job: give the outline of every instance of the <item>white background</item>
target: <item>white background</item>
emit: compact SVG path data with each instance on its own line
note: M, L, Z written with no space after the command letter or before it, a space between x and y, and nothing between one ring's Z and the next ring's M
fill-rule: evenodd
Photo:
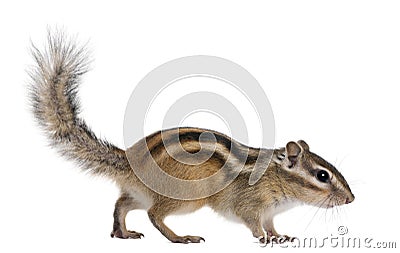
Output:
M167 218L167 224L179 234L199 235L205 237L206 243L195 245L179 245L168 242L150 223L144 211L135 211L128 215L128 227L146 234L143 240L126 240L110 239L113 205L118 196L118 189L111 182L80 173L74 164L66 161L45 145L46 141L30 115L27 99L27 87L28 77L25 71L32 62L29 53L30 39L40 46L45 42L46 26L61 26L84 42L88 40L94 60L91 71L85 77L80 93L83 111L81 115L99 136L104 137L123 148L122 127L125 107L131 91L143 76L162 63L182 56L202 54L224 57L241 65L256 77L269 97L275 116L276 132L276 146L283 146L287 141L303 139L310 143L311 149L336 165L347 179L356 197L355 202L334 212L304 206L289 211L277 217L276 226L279 232L299 237L312 236L322 238L336 233L338 225L346 225L351 237L372 238L376 241L397 241L399 221L398 197L400 124L399 120L400 50L400 5L398 1L214 1L104 1L16 1L0 3L0 107L1 113L0 252L131 252L161 250L168 252L223 250L227 252L235 250L250 252L272 250L259 247L249 231L242 225L227 221L206 208L190 215ZM220 125L211 119L209 128ZM200 126L208 125L198 116ZM197 124L193 118L189 124Z

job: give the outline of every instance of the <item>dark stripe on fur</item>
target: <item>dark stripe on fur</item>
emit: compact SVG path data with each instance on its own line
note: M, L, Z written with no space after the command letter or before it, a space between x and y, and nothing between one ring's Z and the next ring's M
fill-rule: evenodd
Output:
M309 182L302 177L299 176L294 174L295 173L289 173L283 169L282 168L279 172L281 173L281 176L284 176L285 180L288 184L295 185L301 185L302 188L305 188L310 189L316 191L320 191L321 189L317 186Z
M229 152L240 161L244 161L246 165L250 165L255 163L258 158L259 153L260 149L251 148L244 145L231 140L230 138L223 135L219 133L212 131L208 131L204 129L190 129L190 131L182 131L182 133L179 133L179 141L182 145L187 142L199 142L201 134L207 132L213 134L217 143L226 148L228 154ZM160 139L156 144L149 148L150 153L154 156L161 152L165 150L165 145L170 145L176 143L176 135L170 136L172 137L167 137L164 142ZM152 138L160 138L161 131L154 133L147 137L146 140L149 144ZM213 142L214 138L208 138L207 139L208 135L203 135L202 140L206 142ZM179 128L175 129L165 130L166 131L177 131L181 132L180 129L186 130L189 128ZM221 153L220 157L224 158L224 163L227 161ZM192 153L197 153L195 152L189 152Z

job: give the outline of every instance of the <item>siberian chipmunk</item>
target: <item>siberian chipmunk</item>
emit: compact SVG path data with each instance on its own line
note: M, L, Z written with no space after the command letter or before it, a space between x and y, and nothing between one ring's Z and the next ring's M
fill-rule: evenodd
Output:
M163 141L160 131L146 137L125 151L105 141L98 139L82 119L78 117L79 105L76 94L80 78L88 69L88 61L85 49L79 47L59 33L49 34L47 49L42 52L34 47L32 51L36 64L31 73L32 83L30 92L34 116L49 138L53 146L59 150L62 155L74 160L85 170L97 175L102 175L114 180L121 190L121 195L115 205L113 230L110 236L118 238L141 238L144 234L126 229L125 218L129 211L137 209L145 209L152 224L171 242L182 243L197 243L204 239L199 236L178 236L163 221L168 215L185 212L191 212L207 205L222 216L234 216L251 230L253 236L264 242L280 237L274 228L273 219L275 215L299 204L307 204L327 208L352 202L354 197L344 177L335 167L319 156L311 152L305 141L289 142L284 148L274 149L250 148L218 132L197 128L176 128L163 131ZM156 162L165 172L177 178L188 180L195 180L208 177L219 171L224 164L228 163L228 168L241 170L231 183L221 190L212 195L199 199L183 200L167 197L152 190L139 179L133 170L145 173L154 165L151 160ZM200 135L205 132L214 134L216 141L210 157L204 162L197 164L185 164L171 157L166 150L181 145L186 152L194 154L200 150ZM248 183L250 174L259 154L268 153L272 154L270 161L264 161L265 172L253 186ZM283 241L292 239L287 236L282 236ZM225 175L221 174L219 180L224 180ZM234 159L228 160L228 155L232 155ZM189 192L196 189L182 189ZM178 134L177 140L171 137ZM238 164L245 164L241 168Z

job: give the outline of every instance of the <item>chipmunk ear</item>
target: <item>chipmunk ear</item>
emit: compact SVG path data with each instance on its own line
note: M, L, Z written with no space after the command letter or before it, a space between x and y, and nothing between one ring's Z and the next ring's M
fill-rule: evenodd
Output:
M303 149L304 150L309 151L309 146L304 140L300 140L297 142Z
M295 165L298 160L298 157L301 152L301 147L296 142L290 141L292 142L288 142L286 146L286 151L287 157L290 163L288 167L291 168Z

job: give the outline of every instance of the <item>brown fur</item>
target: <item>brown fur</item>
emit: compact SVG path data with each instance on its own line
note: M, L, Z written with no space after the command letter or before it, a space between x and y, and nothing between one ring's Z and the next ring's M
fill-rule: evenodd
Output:
M163 140L160 132L147 136L125 151L105 141L98 139L78 115L79 109L76 94L80 78L87 70L88 59L84 47L80 48L71 42L66 41L63 33L57 32L48 36L48 47L43 53L33 46L33 55L37 63L31 73L32 81L31 94L33 113L54 147L63 155L78 162L83 168L97 175L104 175L115 181L121 190L121 197L116 201L112 237L125 238L141 238L143 234L133 231L128 231L125 225L125 217L130 210L139 209L146 209L151 222L169 241L182 243L199 242L204 239L198 236L178 236L164 224L164 218L173 213L191 212L207 205L222 215L235 217L248 226L254 236L264 242L278 235L273 225L273 216L299 203L304 203L326 208L351 202L354 197L345 179L333 166L317 155L309 151L309 146L303 141L289 142L285 148L271 150L248 147L220 133L210 130L195 128L176 128L163 131ZM203 198L182 200L165 196L152 190L142 181L144 177L161 185L168 183L158 179L155 170L155 164L168 174L176 178L187 180L198 180L217 175L207 186L196 185L191 188L182 188L166 185L176 192L203 193L230 179L236 171L240 172L233 182L214 194ZM272 160L262 161L266 171L255 185L249 185L249 178L259 154L272 154ZM317 172L325 169L330 176L325 182L319 181ZM200 136L203 132L212 134L216 139L206 139L200 145ZM229 169L220 174L220 168L225 165ZM189 164L178 160L188 160Z

